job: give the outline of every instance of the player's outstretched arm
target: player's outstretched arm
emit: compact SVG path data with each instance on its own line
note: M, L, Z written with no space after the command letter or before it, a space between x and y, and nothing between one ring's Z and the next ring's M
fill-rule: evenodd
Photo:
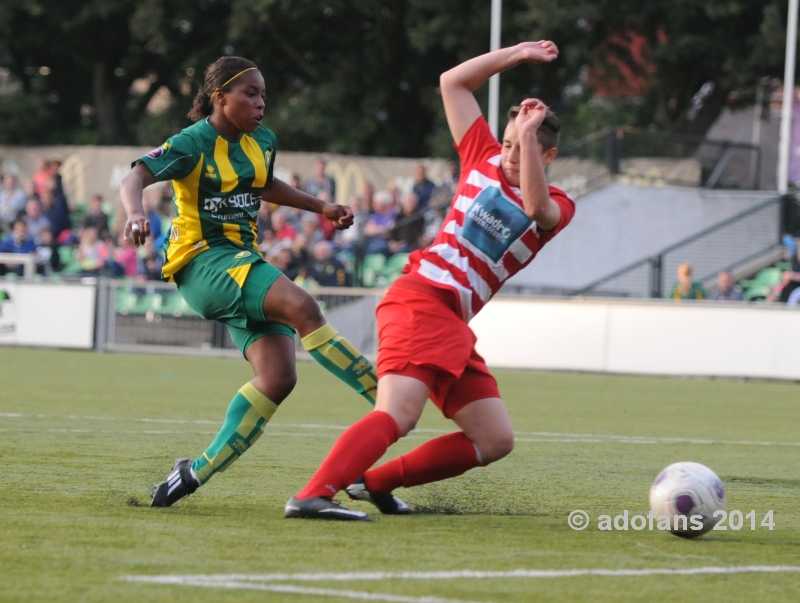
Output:
M475 90L488 80L491 76L522 63L549 63L558 56L558 49L552 41L539 41L535 42L525 42L512 47L505 48L473 58L440 75L440 85L447 121L455 143L459 143L469 128L481 114L480 108L473 94Z
M560 207L550 196L537 135L538 129L546 117L547 107L540 99L526 99L521 103L520 110L515 120L520 146L520 187L524 209L529 218L533 219L541 230L551 230L558 225L561 215ZM556 153L555 148L550 153Z
M142 202L143 189L155 183L155 179L149 168L140 162L123 178L120 184L120 192L121 202L127 215L127 220L124 228L123 235L126 239L132 235L133 244L138 247L144 244L146 237L150 235L150 221L146 218Z
M262 201L295 208L320 214L332 222L336 228L340 230L349 228L352 224L354 216L351 208L333 203L328 203L301 191L280 180L275 178L264 187L262 194Z

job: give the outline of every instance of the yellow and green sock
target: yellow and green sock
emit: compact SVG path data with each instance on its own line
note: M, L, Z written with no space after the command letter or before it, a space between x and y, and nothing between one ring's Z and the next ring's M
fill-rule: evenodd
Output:
M301 339L304 347L317 362L352 388L374 406L377 392L377 378L374 367L353 344L343 337L339 335L335 328L328 323Z
M262 435L264 427L279 407L261 393L252 383L247 383L236 394L229 405L222 428L204 453L192 463L192 468L202 484L207 482L215 473L224 471Z

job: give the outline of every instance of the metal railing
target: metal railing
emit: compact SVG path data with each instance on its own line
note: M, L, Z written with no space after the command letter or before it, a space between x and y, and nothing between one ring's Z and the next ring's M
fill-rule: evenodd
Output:
M590 190L612 178L639 183L668 184L713 188L756 190L760 188L760 147L752 144L711 140L698 136L657 132L625 126L612 126L562 146L559 151L559 159L573 158L604 169L588 169L586 164L581 166L581 171L591 174L583 185L586 190ZM555 180L568 180L570 176L559 171Z
M108 351L174 353L200 355L240 355L224 325L201 317L188 306L174 284L155 281L125 281L109 279L99 279L97 284L96 349ZM375 309L384 291L376 289L342 288L324 288L308 291L316 299L329 322L369 357L375 357L377 350ZM297 339L297 354L303 356L305 352Z
M735 271L763 257L771 257L780 246L781 226L781 208L785 199L773 198L731 217L663 249L656 253L626 266L573 292L572 295L595 295L660 298L667 294L665 282L669 275L676 275L677 267L684 262L688 262L693 266L696 281L707 283L713 281L721 270Z
M32 278L36 271L36 265L35 256L28 254L4 253L0 253L0 264L18 264L23 266L23 278Z

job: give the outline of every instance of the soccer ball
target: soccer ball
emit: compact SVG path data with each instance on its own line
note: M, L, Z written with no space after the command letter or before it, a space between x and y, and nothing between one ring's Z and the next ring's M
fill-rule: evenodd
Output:
M721 480L712 470L701 464L693 462L679 462L668 466L658 474L651 487L649 497L651 509L659 516L669 516L669 531L678 536L689 538L697 537L711 530L720 519L719 515L715 517L713 512L725 509L725 493ZM658 526L667 525L663 517Z

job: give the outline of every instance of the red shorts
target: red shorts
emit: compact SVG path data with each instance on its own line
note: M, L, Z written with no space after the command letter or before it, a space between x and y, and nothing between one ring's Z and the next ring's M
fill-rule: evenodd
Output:
M378 378L388 374L397 374L415 378L425 383L431 391L430 398L447 418L451 418L463 407L476 400L500 397L496 381L489 371L483 359L475 350L476 336L457 312L455 293L430 285L421 277L413 273L402 277L394 283L378 306L376 313L379 337L378 364Z

